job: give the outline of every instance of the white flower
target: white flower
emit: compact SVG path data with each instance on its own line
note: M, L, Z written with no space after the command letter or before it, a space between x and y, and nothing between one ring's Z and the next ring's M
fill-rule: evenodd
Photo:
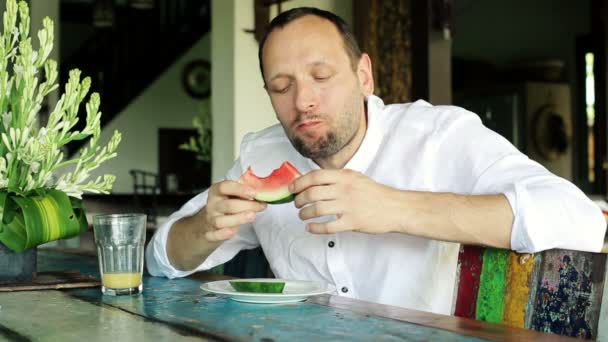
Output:
M85 181L89 176L90 175L86 172L80 172L77 177L75 182L77 183L81 183Z
M43 19L43 30L38 32L39 48L36 52L33 48L27 23L29 14L26 2L20 2L18 6L16 0L5 0L6 8L3 18L5 32L0 32L0 67L0 103L4 103L3 110L0 114L0 142L4 154L0 156L0 190L4 190L11 183L11 190L19 194L24 194L29 190L41 187L57 188L71 196L80 197L83 191L110 192L113 181L99 179L87 182L92 170L96 169L102 162L115 156L120 135L116 133L106 147L100 145L100 99L97 93L91 94L87 102L85 99L91 87L91 80L87 77L81 78L81 70L75 69L69 72L69 79L48 119L46 127L37 127L36 120L45 97L52 90L58 87L56 81L58 74L56 62L47 58L53 47L53 21L48 18ZM63 148L71 141L90 137L90 141L84 154L64 160ZM76 108L82 105L85 100L86 118L86 126L80 133L73 129L79 119ZM68 167L71 171L57 179L53 178L53 174ZM16 88L20 93L16 103L13 99ZM44 82L39 76L42 68L44 73Z
M82 192L78 187L77 185L70 183L65 182L62 178L56 185L56 189L64 192L69 196L81 199Z
M40 168L40 163L36 161L34 161L30 166L30 170L34 173L38 173Z
M13 149L9 139L6 133L2 133L2 136L1 136L3 143L7 149L9 151L13 151ZM9 161L10 163L10 160Z
M12 84L14 79L12 77L7 83L6 89L6 93L5 95L7 98L10 97L10 93L12 88Z
M24 70L23 66L16 64L13 66L13 70L16 75L20 75L23 74L23 70Z
M7 131L10 126L12 119L12 112L4 112L6 113L2 113L2 123L4 127L5 131L6 129Z

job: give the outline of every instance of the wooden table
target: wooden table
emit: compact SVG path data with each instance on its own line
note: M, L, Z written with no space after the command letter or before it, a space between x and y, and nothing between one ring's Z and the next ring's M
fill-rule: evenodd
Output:
M98 288L15 292L0 294L0 339L20 341L175 341L203 340L236 341L459 341L566 341L574 339L458 317L438 315L396 307L381 305L330 295L311 297L308 301L294 304L249 304L236 302L226 298L206 294L200 290L201 279L168 279L145 276L144 281L144 294L137 296L117 297L103 296ZM38 257L39 271L60 270L77 270L84 274L98 276L96 258L40 249ZM214 275L207 275L207 279L213 279Z

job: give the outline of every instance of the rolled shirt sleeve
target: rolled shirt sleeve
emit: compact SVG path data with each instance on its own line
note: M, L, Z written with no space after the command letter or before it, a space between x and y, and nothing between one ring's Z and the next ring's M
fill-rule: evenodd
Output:
M491 166L479 179L476 190L483 188L490 189L494 187L506 196L513 212L514 218L511 235L511 249L521 253L532 253L554 248L595 252L599 252L603 245L606 228L606 221L599 207L594 203L580 190L569 181L551 174L542 166L522 155L511 155L503 158ZM505 185L497 187L490 184L501 182Z
M554 248L598 252L602 249L606 229L606 221L599 207L588 198L582 191L569 181L553 174L540 164L530 159L519 151L509 142L501 136L482 125L478 116L465 110L444 115L437 127L442 137L438 145L438 155L444 156L445 168L440 169L446 185L461 182L461 193L474 194L504 194L510 204L514 218L511 234L511 249L523 253L532 253Z
M223 242L217 249L208 256L205 260L201 260L201 264L192 270L184 271L176 269L170 262L167 253L166 247L169 232L175 222L182 218L194 215L206 205L208 196L208 189L193 198L183 205L179 210L172 214L166 222L158 228L147 247L145 256L147 269L150 274L154 276L164 276L170 278L183 277L199 271L203 271L224 263L230 260L242 249L250 249L259 246L259 242L251 224L241 226L238 233L232 238ZM226 179L238 179L242 169L238 160L234 166L228 173Z

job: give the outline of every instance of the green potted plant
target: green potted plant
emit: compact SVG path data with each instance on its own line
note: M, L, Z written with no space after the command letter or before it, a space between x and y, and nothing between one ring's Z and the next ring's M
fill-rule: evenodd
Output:
M53 47L53 21L47 17L43 19L43 27L37 34L40 49L34 50L29 34L30 24L29 9L26 1L7 0L3 20L3 30L0 36L0 257L0 281L6 281L8 277L24 280L31 278L31 270L15 275L14 270L6 269L5 265L22 264L22 259L39 245L50 241L72 237L84 232L88 226L81 198L83 192L109 193L116 178L112 175L105 175L89 181L90 173L105 161L116 156L116 151L121 139L120 132L115 132L106 146L100 146L100 94L92 93L86 102L86 127L81 131L74 130L78 117L78 110L88 94L91 84L90 78L81 79L79 69L71 70L63 92L55 106L51 108L47 123L43 126L39 121L39 113L48 94L57 88L57 63L48 57ZM75 158L66 158L61 148L72 141L90 138L89 142Z
M195 136L191 136L187 142L179 145L180 149L192 152L195 154L196 162L196 172L198 176L197 178L203 181L204 186L208 186L211 180L212 139L212 125L211 114L209 108L209 101L204 101L200 105L199 115L194 117L192 123L197 133Z
M208 101L206 105L202 104L200 106L200 115L194 117L192 123L197 132L197 136L191 136L187 142L180 145L179 149L190 151L196 154L197 160L205 162L211 162L212 144L212 128L211 115L208 106Z

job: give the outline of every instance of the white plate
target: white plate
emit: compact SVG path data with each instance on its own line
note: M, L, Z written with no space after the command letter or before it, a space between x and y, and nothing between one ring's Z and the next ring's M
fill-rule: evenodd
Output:
M319 282L311 281L290 280L280 279L255 278L249 279L233 279L239 281L272 282L285 282L285 286L282 293L261 293L241 292L237 291L230 285L229 280L216 281L205 283L200 286L203 291L214 294L225 295L236 301L255 303L289 303L303 301L312 296L333 292L336 289L331 285Z

